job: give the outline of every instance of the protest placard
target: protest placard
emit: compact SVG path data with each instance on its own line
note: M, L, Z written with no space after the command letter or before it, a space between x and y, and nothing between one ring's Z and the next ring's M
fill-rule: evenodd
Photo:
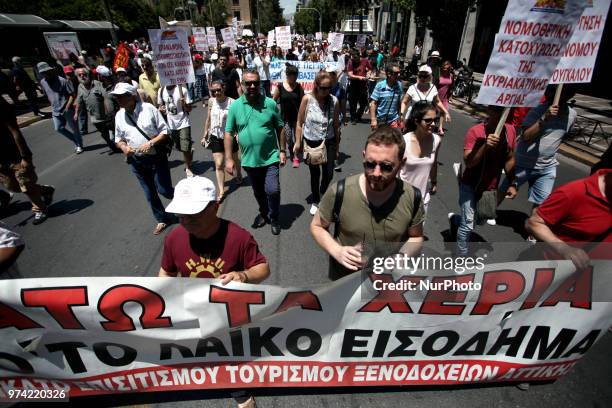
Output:
M323 38L323 33L321 32L316 32L315 35L315 39L321 41Z
M207 39L208 44L209 48L214 49L218 47L217 41L216 32L214 27L206 27Z
M283 50L291 50L291 30L290 26L281 26L279 27L275 27L275 32L276 44Z
M182 27L174 27L163 30L157 29L150 29L148 30L152 48L155 58L155 62L162 86L183 84L195 82L195 77L188 40L187 30Z
M340 51L342 48L344 38L344 34L342 33L330 32L328 36L328 40L329 46L332 51Z
M366 45L366 35L361 34L363 35L358 35L357 38L355 46L358 48L364 48Z
M286 79L285 71L286 67L286 62L297 67L299 71L297 81L302 87L305 93L309 93L312 91L315 77L320 71L330 67L337 69L337 62L321 62L299 61L292 61L278 60L271 63L269 67L270 77L273 88Z
M607 261L592 261L592 267L577 273L571 261L530 261L486 265L465 275L437 273L419 268L418 273L400 276L372 273L365 280L358 272L332 283L311 288L289 288L231 282L224 287L217 279L195 279L118 277L18 279L0 281L0 356L0 396L4 396L8 387L30 389L64 388L73 397L126 392L131 393L199 389L279 387L332 387L457 385L478 383L550 381L567 374L612 325L612 278Z
M192 27L195 49L199 51L208 52L209 50L207 38L206 29L202 27Z
M224 44L224 46L229 48L232 50L236 50L236 44L234 38L234 34L232 28L233 27L227 27L222 29L221 28L221 33Z
M76 32L43 32L44 37L51 55L56 59L61 61L68 64L71 60L71 53L75 58L79 55L81 48L79 40Z
M587 2L587 6L579 19L572 36L564 48L563 55L551 77L551 83L555 84L568 83L587 83L591 81L606 21L607 16L610 6L610 0L592 0L592 3Z
M476 103L486 105L494 105L507 107L520 106L536 106L539 102L554 70L562 56L564 46L568 43L578 19L584 10L585 2L581 0L551 1L545 0L520 0L510 0L500 26L500 31L495 38L492 54L486 69Z
M268 32L267 39L267 48L271 48L274 45L275 41L275 30L271 30Z

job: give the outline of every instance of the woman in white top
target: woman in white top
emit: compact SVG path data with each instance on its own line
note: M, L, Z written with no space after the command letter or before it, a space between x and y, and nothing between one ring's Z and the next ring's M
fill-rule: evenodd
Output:
M425 101L421 101L414 105L407 123L407 129L408 133L404 134L404 138L406 145L404 156L405 162L400 172L399 177L404 181L412 185L420 190L423 197L424 206L426 211L430 200L430 195L435 194L437 190L437 160L440 143L440 136L433 132L437 129L438 119L436 108L432 103ZM428 189L428 180L431 184L431 189Z
M270 80L269 66L271 61L269 56L263 46L259 46L258 52L253 60L253 65L257 70L259 74L262 94L268 97L271 97Z
M224 137L227 115L230 106L235 100L225 95L223 81L216 80L211 83L210 89L211 97L208 104L208 112L205 124L204 133L201 143L212 150L218 187L217 189L219 202L223 199L225 190ZM236 182L241 185L242 179L240 162L237 154L238 150L238 144L236 138L233 139L233 160L235 161L237 170Z
M420 101L426 101L434 104L443 115L445 122L450 122L451 118L449 113L438 96L437 87L431 83L432 79L432 69L427 65L422 65L419 69L417 83L410 86L403 98L401 104L401 112L400 116L408 119L412 108L414 104Z
M302 141L311 148L319 147L324 144L326 151L327 160L324 164L312 165L307 163L310 171L311 181L312 204L310 214L315 215L321 198L332 180L334 171L334 160L336 156L340 139L339 114L339 104L337 98L329 93L332 87L332 79L329 73L323 71L316 76L312 94L306 95L302 98L298 114L296 130L296 141L294 147L294 154L298 153L302 145Z

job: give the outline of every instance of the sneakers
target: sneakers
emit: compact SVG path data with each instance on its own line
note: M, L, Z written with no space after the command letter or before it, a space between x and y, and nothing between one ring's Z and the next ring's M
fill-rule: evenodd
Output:
M35 212L34 215L33 225L38 225L44 222L48 218L46 213L43 211L39 211L41 212Z
M154 235L159 235L162 231L166 229L168 225L165 223L158 223L153 232Z
M314 204L313 202L309 211L310 215L313 216L317 213L318 209L318 204Z
M534 245L538 242L536 238L530 235L530 236L527 237L526 241L533 245Z
M292 161L293 164L292 165L293 168L298 168L299 166L299 158L298 160L297 156L294 156L294 157Z
M264 226L271 221L270 220L267 216L264 216L260 214L258 214L254 220L253 225L252 223L252 228L256 228L254 229L260 228Z
M187 177L194 177L194 173L188 168L186 168L185 171Z
M278 221L272 221L271 224L271 231L273 235L279 235L281 231L281 229L280 225Z
M75 149L75 153L77 154L81 154L83 152L83 148L81 146L77 146Z
M44 185L42 187L41 199L47 208L53 201L53 197L55 190L54 186Z
M496 224L496 219L487 219L486 222L488 225L495 226Z
M334 169L336 172L340 172L342 168L342 167L338 160L334 160Z
M256 408L257 406L254 398L251 396L249 399L242 403L238 403L237 406L239 408Z

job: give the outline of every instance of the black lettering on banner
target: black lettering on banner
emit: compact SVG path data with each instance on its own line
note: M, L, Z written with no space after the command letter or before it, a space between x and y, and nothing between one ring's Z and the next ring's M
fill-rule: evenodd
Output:
M341 357L367 357L369 351L365 350L354 350L355 347L367 347L368 343L368 340L357 340L358 337L371 337L373 334L373 330L346 329L345 332L341 349Z
M7 353L3 352L0 352L0 368L8 371L13 372L17 371L21 374L34 374L34 369L30 363L24 358ZM4 360L10 362L15 366L9 366L1 362ZM14 370L16 366L17 370Z
M175 349L178 351L182 358L193 358L194 356L191 350L186 346L174 343L162 343L160 346L160 360L167 360L172 359L172 350Z
M261 357L262 355L262 350L264 347L271 356L283 356L283 354L279 348L275 345L272 339L275 336L283 330L279 327L269 327L262 335L260 327L254 327L249 329L249 340L251 355Z
M485 351L489 333L487 332L478 332L466 342L457 349L453 355L456 356L482 355L486 352ZM474 346L473 350L469 349Z
M235 356L244 356L244 347L243 338L241 330L234 330L229 333L231 342L232 350L232 355Z
M388 357L404 357L413 356L416 354L416 350L407 350L413 343L410 337L421 337L424 333L424 331L418 330L398 330L395 334L396 339L400 341L400 345L393 350L389 353Z
M322 339L320 334L313 330L305 328L293 330L286 339L286 346L288 351L292 354L299 357L308 357L314 355L320 350L322 343ZM300 337L307 337L309 340L308 348L304 349L300 349L298 344Z
M572 341L577 332L576 330L563 328L550 344L548 342L550 331L550 326L536 326L530 338L523 355L526 358L532 358L537 350L539 350L537 359L544 360L555 350L555 351L551 358L559 358Z
M391 331L380 330L379 334L377 338L377 339L372 356L373 357L383 357L391 334Z
M422 346L422 350L425 355L435 357L444 355L448 353L455 347L459 340L459 334L454 331L448 330L444 330L432 334L425 339ZM442 338L446 338L446 344L438 350L434 349L434 345L438 339Z
M85 343L79 342L64 342L62 343L54 343L46 345L47 350L52 353L58 351L62 352L65 359L74 374L82 373L87 371L78 351L78 348L83 348L87 347Z
M508 346L508 349L504 355L509 356L516 357L518 352L525 337L529 329L529 326L521 326L518 330L515 336L509 336L511 329L509 328L502 331L493 346L489 350L487 354L490 355L496 355L500 351L503 346Z
M593 345L596 341L602 330L593 330L579 342L571 349L567 353L563 355L563 358L567 358L573 354L585 354Z
M137 351L133 348L123 344L108 342L102 342L100 343L94 343L93 348L96 357L104 364L115 367L128 365L137 359ZM119 357L114 356L109 352L109 347L114 347L122 350L123 354Z
M222 341L215 337L209 337L207 338L199 340L196 349L196 357L206 357L208 353L215 353L219 356L230 356Z

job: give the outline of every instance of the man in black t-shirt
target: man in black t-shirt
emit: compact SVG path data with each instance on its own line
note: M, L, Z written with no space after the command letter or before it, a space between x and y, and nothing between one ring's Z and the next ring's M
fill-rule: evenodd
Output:
M223 81L226 95L227 96L234 99L238 99L242 94L242 89L240 85L240 78L236 70L228 65L228 55L220 55L218 65L214 70L213 69L211 82L217 80Z

